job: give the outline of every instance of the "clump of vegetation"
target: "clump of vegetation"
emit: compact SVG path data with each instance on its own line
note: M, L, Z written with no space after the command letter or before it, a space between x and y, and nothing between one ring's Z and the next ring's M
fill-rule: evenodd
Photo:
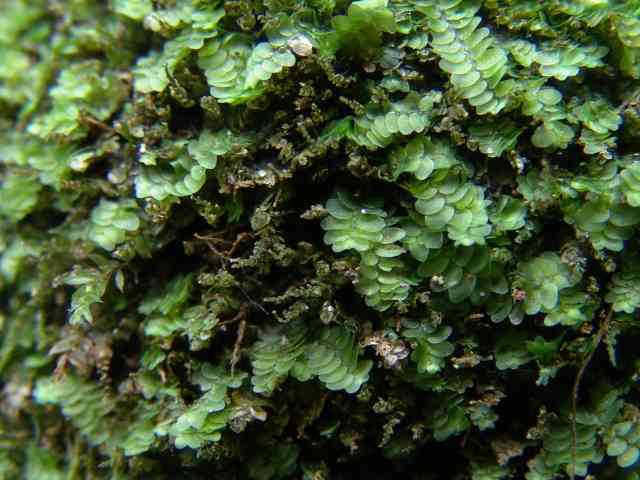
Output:
M525 0L264 0L0 0L0 354L0 479L250 478L255 480L367 478L552 480L559 478L637 479L640 473L639 357L640 325L640 5L639 1Z

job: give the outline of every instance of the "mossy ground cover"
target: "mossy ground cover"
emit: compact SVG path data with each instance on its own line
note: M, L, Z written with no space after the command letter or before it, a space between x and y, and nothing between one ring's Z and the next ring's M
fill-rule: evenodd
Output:
M486 480L639 479L640 269L640 1L420 0L0 0L0 479L323 479L382 478Z

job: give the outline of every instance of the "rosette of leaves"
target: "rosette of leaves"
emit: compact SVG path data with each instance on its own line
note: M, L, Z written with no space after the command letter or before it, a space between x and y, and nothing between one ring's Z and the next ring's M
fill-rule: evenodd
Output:
M195 29L204 30L214 29L220 19L224 14L224 10L217 8L217 4L182 1L154 4L148 0L114 0L114 7L118 12L136 20L144 19L144 27L152 31L166 36L178 29L190 26Z
M193 285L193 275L177 275L171 279L171 281L160 290L149 293L145 299L140 304L138 308L139 312L145 315L150 315L154 313L158 313L166 316L171 312L180 307L189 299Z
M138 308L139 312L146 316L144 326L144 334L150 338L171 339L178 335L188 338L190 348L195 351L206 348L216 333L215 328L219 321L221 315L237 311L238 304L230 293L233 283L226 285L222 283L211 288L210 293L216 293L210 299L199 304L189 305L193 286L193 275L177 275L161 290L151 292L143 301Z
M609 151L616 147L616 138L612 134L618 129L622 122L622 118L618 110L613 108L607 101L601 98L595 98L586 101L573 109L573 113L584 127L578 140L583 146L584 152L588 154L599 154L608 158L612 157Z
M540 454L534 457L530 460L527 463L528 470L525 476L526 480L546 480L553 477L556 473L558 469L553 466L550 466L545 463L544 456Z
M427 25L432 36L431 45L436 54L441 58L439 64L440 68L449 74L454 89L474 107L479 115L488 114L496 114L506 105L506 101L497 95L496 88L506 71L507 58L504 50L495 44L488 28L477 28L482 21L476 14L479 8L478 4L464 0L449 0L444 2L429 0L418 4L416 9L427 17Z
M524 227L526 223L527 213L527 209L522 200L506 195L501 195L492 205L490 211L490 220L496 232L502 232L516 230Z
M608 52L608 48L600 45L581 45L576 43L567 45L544 45L542 49L536 51L533 57L534 62L539 64L539 73L545 77L553 77L561 81L565 80L569 77L577 75L581 68L596 68L604 65L602 59Z
M525 343L528 338L526 333L514 329L503 331L503 333L496 342L494 353L495 366L499 370L505 370L516 369L532 360L532 355L528 350Z
M518 264L517 275L513 285L524 293L524 299L519 303L511 314L512 320L521 321L523 314L531 315L552 310L557 307L560 292L564 289L575 285L580 279L580 274L573 271L560 258L556 253L546 252L541 255Z
M431 289L436 292L446 291L450 300L454 303L459 303L473 296L482 296L487 295L491 292L501 294L508 292L508 285L505 278L496 278L493 274L491 253L489 248L477 246L470 247L444 248L438 251L419 266L418 272L420 276L430 279ZM483 280L483 276L490 278L489 282Z
M355 118L352 130L348 132L349 138L359 145L372 149L383 148L390 144L396 135L405 135L426 130L432 124L432 111L435 103L440 101L441 96L440 92L431 92L423 97L414 92L410 92L403 100L390 104L388 108L383 109L375 105L368 105L364 114Z
M622 417L609 428L604 437L607 455L615 457L618 465L624 468L629 467L636 463L640 455L640 414L635 407L631 405L627 405Z
M531 66L534 62L535 54L537 50L536 45L524 39L513 39L505 42L505 46L515 61L520 65L527 68Z
M544 324L548 326L562 325L569 326L578 326L592 319L597 305L592 296L576 288L571 288L563 291L560 295L559 301L555 308L551 309L545 317Z
M113 424L108 418L116 406L115 399L99 386L69 375L57 380L53 378L44 377L37 382L34 392L35 401L42 404L56 404L60 406L63 413L88 440L92 445L99 445L111 440Z
M623 268L621 271L616 272L613 276L606 295L605 300L612 305L614 312L624 312L630 314L634 313L637 308L640 307L640 269L636 258L632 258Z
M475 305L484 305L487 313L493 322L499 323L508 318L512 324L519 324L522 320L522 316L517 314L512 315L514 312L513 306L514 302L510 295L500 293L487 296L482 290L478 296L472 294L472 303ZM501 281L504 276L504 272L500 270L496 270L497 281Z
M439 398L437 403L428 416L428 426L432 429L435 440L442 441L459 434L471 427L464 408L464 400L463 396L446 395Z
M600 463L604 457L604 449L599 437L602 431L611 427L620 410L624 404L620 397L621 392L605 384L599 384L592 393L590 401L588 405L577 410L575 418L575 442L574 438L574 426L568 418L567 408L562 415L552 415L545 424L541 453L529 464L530 470L526 477L535 480L542 478L547 478L551 475L563 472L571 475L575 468L575 475L584 476L588 473L590 465L594 463Z
M71 271L59 277L56 281L63 282L76 288L71 297L71 303L69 311L69 324L80 324L84 322L91 323L93 320L93 315L91 310L93 305L102 301L110 282L114 276L114 272L119 265L115 262L108 261L100 257L96 256L93 259L97 266L93 267L83 267L76 264ZM115 284L123 278L116 273L115 278Z
M42 141L38 138L23 132L13 131L0 136L0 156L2 163L31 168L33 172L20 169L7 169L4 179L7 184L2 190L7 192L3 202L5 210L10 208L11 204L18 201L22 198L28 205L35 200L32 196L33 185L28 185L25 178L31 177L31 173L36 173L41 184L49 186L61 193L63 181L69 177L74 148L71 146ZM22 183L25 191L19 192L17 187ZM20 175L20 179L11 179L15 175ZM57 200L66 198L61 195ZM17 208L16 215L21 211Z
M206 40L217 35L217 31L202 31L190 29L184 29L175 37L165 42L162 52L152 52L147 56L139 59L133 71L136 91L143 93L162 92L171 82L171 77L190 54L203 48Z
M267 42L261 42L254 47L247 61L244 85L245 89L251 89L268 80L275 74L280 72L285 68L295 65L295 57L291 51L287 48L276 48Z
M271 22L265 26L265 31L266 37L273 48L283 47L288 45L292 52L301 56L309 56L313 51L314 47L325 46L323 41L326 37L326 32L321 32L317 30L316 25L301 22L298 17L285 14L286 7L281 9L271 17ZM326 53L323 49L322 53Z
M151 405L145 402L140 402L135 411L125 438L119 445L127 456L134 456L139 455L149 450L153 445L156 439L155 431L156 421L160 412L160 405Z
M552 169L546 168L541 170L532 169L525 175L519 177L517 181L518 185L518 191L522 196L529 211L533 213L543 212L553 207L558 206L563 200L575 197L575 190L567 186L564 178L560 177L556 171Z
M517 124L510 120L505 118L498 121L488 122L484 121L480 122L476 122L470 126L469 133L468 144L470 148L477 149L484 154L490 157L495 158L500 157L503 153L512 151L516 146L518 137L525 129L517 126Z
M622 203L617 202L617 196L611 195L602 195L592 200L584 202L575 202L565 209L565 221L575 226L577 230L588 238L596 249L605 249L618 252L624 248L624 241L630 239L633 234L633 227L640 222L640 209L631 207Z
M357 291L363 295L368 306L380 311L384 311L396 303L404 301L408 297L410 288L418 283L401 257L407 250L396 244L406 236L404 230L396 227L386 227L382 233L382 238L371 250L362 253L357 286Z
M138 230L140 226L140 220L137 213L138 207L134 200L122 200L115 202L102 199L100 202L93 210L90 217L91 223L89 227L89 239L106 250L114 250L117 245L125 241L130 234Z
M485 403L481 401L476 401L469 404L466 409L470 422L481 431L492 429L495 429L499 417L497 413L494 409L492 403ZM491 400L491 402L498 401L500 397L496 400Z
M606 23L610 16L615 13L617 9L613 5L602 2L588 2L586 3L562 4L556 4L551 10L557 15L570 16L578 23L575 24L581 28L593 28L601 26Z
M381 85L383 88L391 93L396 92L402 92L407 93L411 90L408 82L407 81L395 76L389 76L382 79Z
M144 161L153 162L150 166L143 166L135 179L136 195L139 199L150 197L158 200L163 200L170 196L180 197L190 195L200 190L206 181L206 168L201 165L186 152L186 141L173 143L163 154L168 156L167 161L160 165L155 165L156 159Z
M331 23L335 30L330 36L329 41L331 49L348 56L356 57L362 59L372 59L381 47L383 33L392 33L396 31L396 23L393 13L388 7L388 0L359 0L351 3L345 15L333 16Z
M569 184L571 188L579 192L585 192L591 195L592 199L596 199L599 195L617 193L620 185L620 178L618 164L614 161L603 163L597 160L593 160L588 162L584 171L572 178ZM576 195L572 191L572 196Z
M624 202L625 194L628 188L625 179L629 180L628 174L619 174L618 162L612 161L603 164L593 160L587 166L587 171L571 180L570 187L579 192L585 192L585 197L577 197L574 192L570 195L576 199L563 204L566 222L575 226L581 235L588 238L595 248L619 251L623 248L625 240L631 238L634 225L640 223L640 210L635 207Z
M408 217L400 220L397 226L404 232L404 236L401 241L403 246L413 258L423 263L429 256L432 250L440 249L443 244L443 234L440 232L434 232L429 229L425 223L424 217L413 210L408 210Z
M425 225L434 232L447 232L448 236L457 245L469 246L475 244L484 244L487 236L491 231L491 226L488 222L487 206L489 202L484 198L484 189L467 180L466 176L455 168L447 170L439 170L426 181L422 182L415 182L409 189L416 199L415 206L416 211L425 216Z
M263 83L267 81L274 75L295 64L295 57L287 46L277 46L267 42L260 42L252 47L250 37L237 33L229 33L222 38L209 40L205 46L198 53L198 66L203 69L212 95L222 103L243 103L261 94L263 89Z
M280 326L274 329L265 332L254 345L251 352L251 361L253 372L251 379L254 392L270 395L280 382L287 376L300 356L304 354L305 350L308 346L309 336L309 329L304 323L297 321L284 326Z
M246 377L246 373L230 374L209 364L205 364L199 374L199 384L203 391L202 395L173 421L166 432L173 437L176 448L182 448L186 446L192 448L198 448L206 443L219 441L221 437L221 431L226 427L227 423L232 417L231 411L224 408L228 405L227 393L228 389L240 387L244 378Z
M562 100L562 95L557 89L550 87L531 86L534 88L527 88L522 96L522 114L534 117L541 122L534 132L531 139L533 145L539 148L558 148L565 149L574 137L574 131L566 122L568 114Z
M198 138L190 141L187 148L189 153L197 162L202 167L208 170L212 170L216 168L219 158L225 155L244 148L248 147L252 144L253 138L250 134L239 134L227 129L222 129L214 132L210 130L203 130L200 134Z
M443 140L436 139L426 136L418 136L410 141L404 146L394 148L390 153L388 157L389 164L392 176L395 181L404 173L410 173L418 180L424 180L430 177L433 172L440 169L446 169L456 164L460 163L451 144Z
M229 33L222 37L209 40L198 53L198 66L204 71L212 96L222 103L242 103L261 94L260 90L254 87L250 88L245 86L247 62L253 52L250 36L238 33Z
M183 141L174 142L157 151L146 152L139 160L149 166L141 166L141 172L136 178L136 195L140 198L151 197L157 200L163 200L169 196L183 197L194 194L200 190L206 181L208 171L216 168L219 157L229 153L235 148L246 147L251 143L251 137L246 135L236 135L228 129L223 129L216 132L204 130L197 139L192 140L188 143ZM168 163L164 157L169 157ZM164 163L157 165L159 161Z
M571 424L558 421L551 424L543 439L543 460L546 467L556 473L563 469L568 473L573 470L573 440ZM603 458L603 454L597 442L597 426L578 423L576 427L575 464L575 474L582 476L587 475L589 464L594 463L600 463Z
M407 269L403 259L399 258L406 250L397 243L405 237L404 229L392 226L396 219L388 219L385 211L381 209L379 202L358 203L353 197L339 190L328 202L326 207L329 214L320 224L325 231L324 239L325 243L331 245L334 252L340 252L351 249L356 250L360 255L359 278L357 284L357 291L365 296L367 305L381 311L388 309L392 304L406 300L410 286L415 285L415 280Z
M537 71L544 77L552 77L562 81L579 74L581 68L595 68L604 66L603 59L609 50L606 46L594 44L586 45L575 42L568 42L564 39L557 41L544 42L537 44L521 39L516 39L507 42L507 47L514 59L519 65L528 68L535 64L538 66ZM575 18L581 15L577 12L586 5L572 4L570 8L574 11L564 12ZM561 4L554 4L556 8L562 9Z
M129 93L128 88L115 71L105 69L102 63L97 60L88 60L71 64L61 71L58 77L56 85L49 90L52 106L48 113L39 117L30 124L28 131L44 140L56 138L68 143L85 137L89 131L87 122L82 121L82 116L89 116L98 121L105 121L116 111Z
M478 306L484 306L486 311L494 322L499 322L508 316L512 308L512 300L509 294L510 284L505 274L505 268L504 261L492 254L490 262L488 264L477 277L476 287L472 292L469 298L472 304Z
M315 376L328 390L343 390L349 393L354 393L360 389L361 385L367 381L373 364L372 360L360 359L361 350L356 341L355 335L346 328L341 326L322 328L318 338L306 348L303 356L293 369L292 375L303 382Z
M326 208L329 214L320 224L325 232L324 241L327 245L331 245L333 251L337 253L352 249L361 252L369 251L379 242L383 239L383 232L386 226L387 213L381 208L382 203L378 201L366 201L356 200L351 194L338 190L335 195L327 201Z
M225 313L233 308L233 302L228 300L214 301L207 305L193 305L183 310L179 315L177 313L172 319L164 319L157 317L149 320L145 327L145 334L151 337L156 336L163 338L171 337L176 333L186 337L189 342L190 348L194 351L202 350L208 347L211 340L215 334L215 328L219 321L219 317L221 313Z
M403 328L402 332L402 336L412 343L413 349L410 357L417 365L418 373L426 372L430 374L434 374L440 371L445 366L446 358L452 354L455 348L453 344L447 340L450 336L452 332L452 328L447 325L440 325L436 326L432 324L408 319L403 319L402 324Z

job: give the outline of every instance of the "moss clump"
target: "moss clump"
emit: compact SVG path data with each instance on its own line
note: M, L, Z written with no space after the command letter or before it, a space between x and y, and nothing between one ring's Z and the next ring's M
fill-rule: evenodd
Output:
M628 1L430 0L264 0L0 0L0 433L0 479L328 478L505 479L549 480L569 477L634 478L638 455L638 308L640 304L640 156L640 3Z

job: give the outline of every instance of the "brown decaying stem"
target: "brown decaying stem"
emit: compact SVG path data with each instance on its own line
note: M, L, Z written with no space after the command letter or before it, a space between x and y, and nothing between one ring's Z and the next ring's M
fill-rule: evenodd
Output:
M245 319L242 319L238 325L236 342L235 342L231 359L230 363L231 375L234 376L235 366L240 358L240 353L241 347L245 332L247 323Z
M218 324L218 327L226 328L227 325L237 322L239 322L237 329L236 339L230 361L230 365L231 375L234 376L235 366L240 359L241 346L242 344L247 324L247 320L248 308L246 304L241 306L239 311L232 319L224 321Z

